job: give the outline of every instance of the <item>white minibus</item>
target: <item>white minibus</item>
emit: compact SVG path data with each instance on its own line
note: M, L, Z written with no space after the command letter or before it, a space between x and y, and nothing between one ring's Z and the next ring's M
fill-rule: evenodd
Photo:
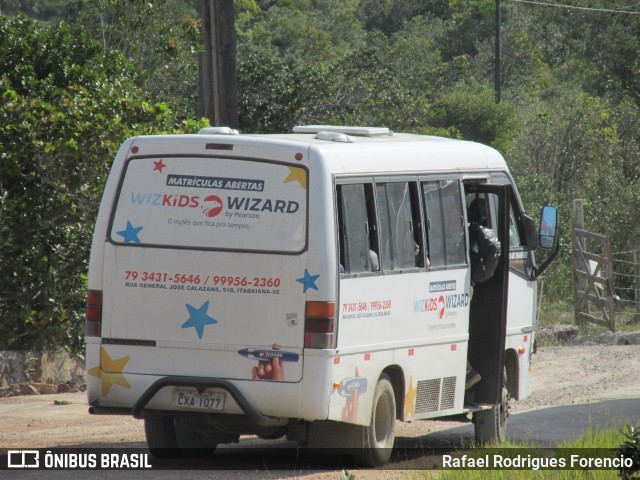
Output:
M536 314L536 280L558 251L554 208L545 205L544 243L549 255L538 265L532 252L540 246L535 222L526 215L504 159L493 148L470 142L392 132L382 127L301 126L288 135L246 135L222 126L204 129L199 134L132 137L121 146L108 177L95 228L90 260L86 326L87 385L90 413L132 415L143 420L149 448L156 456L211 454L218 444L237 442L240 435L251 434L264 438L288 437L307 447L337 447L351 449L363 465L380 466L388 462L394 442L396 422L467 415L473 419L479 443L504 439L508 398L524 398L528 393ZM472 281L473 255L479 248L469 233L471 224L480 224L500 241L495 272L483 281ZM476 384L468 389L468 372Z

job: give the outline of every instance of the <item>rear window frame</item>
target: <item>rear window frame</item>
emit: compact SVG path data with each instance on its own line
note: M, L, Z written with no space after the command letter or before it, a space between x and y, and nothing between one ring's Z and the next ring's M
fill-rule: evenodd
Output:
M153 248L175 250L202 251L239 252L253 254L265 254L288 255L296 256L304 253L308 250L309 242L309 201L310 171L306 165L255 157L219 155L189 154L173 154L163 155L154 154L150 155L132 155L126 159L118 179L118 184L112 202L109 217L106 242L118 247ZM304 236L304 242L301 249L295 251L258 249L213 247L174 245L146 243L135 243L119 241L112 238L114 219L129 166L134 160L161 159L165 158L194 158L217 159L229 161L236 161L251 162L289 167L301 168L306 171L307 184L304 197L306 202L304 224L305 229Z

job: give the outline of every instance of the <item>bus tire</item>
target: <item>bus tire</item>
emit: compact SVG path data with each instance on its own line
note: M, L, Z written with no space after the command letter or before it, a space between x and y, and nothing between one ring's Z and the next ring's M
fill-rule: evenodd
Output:
M474 413L475 435L475 440L477 445L497 444L506 440L506 426L508 414L508 405L509 395L506 386L506 370L504 373L504 382L499 405L493 406L491 409L479 411Z
M371 416L371 420L369 425L363 429L363 450L358 459L363 466L372 467L381 467L387 464L391 455L395 439L395 432L396 410L395 396L392 384L388 376L384 373L380 378L375 388Z
M177 441L175 425L175 420L173 416L165 415L152 415L145 415L144 422L145 434L149 450L153 457L158 458L177 458L181 456Z

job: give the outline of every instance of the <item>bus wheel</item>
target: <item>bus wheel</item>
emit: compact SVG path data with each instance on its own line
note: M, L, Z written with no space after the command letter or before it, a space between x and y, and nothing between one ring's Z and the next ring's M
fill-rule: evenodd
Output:
M175 458L181 456L176 436L175 421L173 416L165 415L154 415L145 415L144 421L145 433L149 450L155 458Z
M363 435L364 444L362 453L359 460L363 465L371 467L380 467L385 465L388 461L391 455L395 437L396 404L393 387L388 376L383 374L375 387L370 425L364 428Z
M479 411L474 414L475 432L475 440L478 445L493 444L498 444L506 439L506 426L508 414L508 402L509 398L508 391L506 387L506 370L504 373L504 382L501 395L500 404L488 410Z

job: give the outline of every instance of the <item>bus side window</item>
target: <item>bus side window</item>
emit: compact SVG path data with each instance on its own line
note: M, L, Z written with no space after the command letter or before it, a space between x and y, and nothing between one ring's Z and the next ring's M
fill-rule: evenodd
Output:
M415 266L421 268L426 268L430 267L429 250L428 240L425 244L425 241L423 222L420 205L420 199L419 186L417 182L410 182L410 190L412 210L413 240L414 239L416 249L415 256Z
M510 224L509 228L510 236L510 248L523 248L524 246L521 240L518 228L516 216L512 205L510 211Z
M369 246L369 270L375 272L380 270L380 251L377 230L377 221L373 185L371 184L364 184L367 216L368 222L367 222Z
M432 267L440 267L466 264L466 249L465 230L463 222L463 210L460 183L456 180L439 180L423 182L423 192L430 263Z
M388 271L409 269L417 267L421 262L417 258L422 253L422 234L420 229L419 214L419 204L417 200L415 184L411 189L409 182L377 183L376 188L377 209L380 223L380 250L383 268Z
M345 225L343 210L343 197L342 186L338 185L336 189L338 229L339 251L339 273L342 274L346 273L346 264Z
M439 182L423 182L423 188L424 204L425 210L427 235L429 247L429 257L432 267L441 267L445 265L444 234L444 223L442 217L442 205L439 190Z
M368 184L346 184L337 186L338 200L338 214L340 241L340 262L341 270L348 274L369 272L379 270L375 221L375 213L373 209L373 203L372 186Z
M464 221L463 203L460 185L459 181L449 181L443 182L442 193L442 202L446 224L446 233L447 265L465 265L467 257L466 246L466 227Z
M524 228L521 223L520 216L514 208L514 199L512 199L510 209L509 239L510 263L510 267L526 276L530 275L531 262L533 261L532 255L526 248L524 242ZM509 177L502 172L496 172L492 174L492 181L498 184L511 184Z

